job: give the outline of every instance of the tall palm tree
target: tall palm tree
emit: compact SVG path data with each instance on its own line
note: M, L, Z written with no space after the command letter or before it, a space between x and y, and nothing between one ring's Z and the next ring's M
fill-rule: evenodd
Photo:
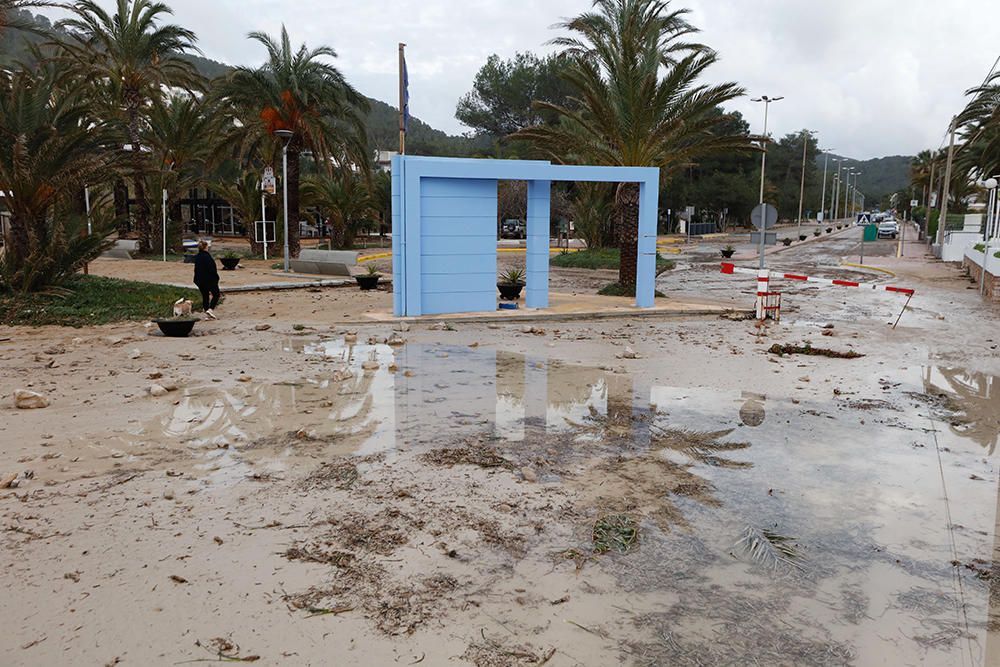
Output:
M1000 70L990 76L982 85L966 91L966 95L971 98L956 120L962 137L962 143L957 161L957 168L971 170L980 178L986 178L1000 173Z
M98 227L92 236L80 236L86 225L86 217L79 213L76 198L85 186L103 183L115 168L121 152L113 151L114 135L105 124L95 123L89 114L89 103L76 92L57 87L55 70L43 66L39 72L21 70L0 76L0 183L11 218L2 261L2 280L8 288L31 291L59 283L100 252L104 235Z
M83 72L95 87L95 92L111 101L116 112L131 154L131 173L137 205L136 224L139 234L139 252L149 252L151 248L150 206L146 196L145 179L146 162L141 142L147 113L152 103L162 98L164 87L177 87L193 91L203 87L203 81L192 63L181 56L187 52L198 52L195 33L178 25L161 23L165 17L173 13L165 3L149 0L116 0L115 13L111 15L94 0L79 0L72 5L74 16L56 24L69 32L69 36L58 44L60 57L71 64L77 72Z
M303 182L303 198L308 205L316 206L324 217L330 220L330 234L331 248L335 246L350 249L353 245L357 234L377 213L377 203L372 197L365 180L349 171L345 170L333 175L321 174L307 176Z
M336 52L326 45L311 50L304 44L294 51L286 29L283 25L279 41L261 32L250 33L249 38L264 45L269 59L259 68L237 67L220 86L218 92L244 120L237 129L244 155L255 150L262 141L267 140L279 129L293 132L287 146L288 170L289 250L296 257L300 249L299 236L300 204L299 198L300 160L303 151L310 150L325 171L331 171L333 162L366 166L369 160L363 114L368 110L368 101L349 84L340 71L324 59L336 57Z
M552 41L565 48L563 75L575 91L566 106L543 102L536 104L560 120L558 124L532 127L514 134L514 138L528 140L551 159L563 162L585 161L602 165L659 167L663 177L704 155L720 151L752 148L748 136L726 134L723 114L713 113L717 107L745 93L735 82L710 85L699 83L706 70L718 60L715 52L686 38L697 31L685 18L687 10L671 10L669 0L593 0L594 9L560 25L574 34ZM620 285L634 289L637 254L639 185L627 182L618 186L615 198L617 237L621 252Z

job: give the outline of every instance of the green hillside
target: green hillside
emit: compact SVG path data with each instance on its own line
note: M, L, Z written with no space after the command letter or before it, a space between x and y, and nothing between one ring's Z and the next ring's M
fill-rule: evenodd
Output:
M432 127L415 117L410 117L407 139L407 153L414 154L452 156L469 156L488 152L490 148L488 140L449 135ZM398 108L382 101L369 98L371 106L367 121L372 147L378 150L398 150ZM16 30L7 30L0 33L0 66L8 67L18 62L33 62L30 46L41 47L47 38L33 33ZM202 75L209 79L224 76L233 68L229 65L196 55L190 55L185 57L194 64ZM21 10L14 13L18 18L35 24L41 31L54 31L53 23L46 17Z
M848 164L861 172L858 178L858 190L866 195L866 203L880 202L887 195L909 188L910 182L910 170L911 156L889 156L865 160L856 160L848 158ZM820 174L822 174L825 154L817 155L816 161ZM842 160L843 156L830 153L830 174L835 170L834 157Z

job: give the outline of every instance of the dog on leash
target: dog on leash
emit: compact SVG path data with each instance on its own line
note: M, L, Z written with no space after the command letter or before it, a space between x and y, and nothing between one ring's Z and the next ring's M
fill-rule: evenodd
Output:
M192 312L192 300L182 298L173 303L173 313L175 317L190 316Z

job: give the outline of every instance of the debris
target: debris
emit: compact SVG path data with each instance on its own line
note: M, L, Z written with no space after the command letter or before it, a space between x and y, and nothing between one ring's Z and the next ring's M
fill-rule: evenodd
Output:
M18 409L40 409L49 407L50 403L49 399L41 393L28 390L19 389L14 392L15 407Z
M169 575L169 579L176 583L181 584L187 584L188 580L178 575Z
M252 381L252 379L250 376L243 374L243 375L238 376L237 381L243 383L248 383Z
M606 553L613 549L621 553L625 553L637 545L639 536L637 522L631 516L624 514L604 515L596 521L592 531L593 549L594 553Z
M166 395L170 392L163 386L158 384L151 384L148 388L148 392L150 396L155 397L161 397Z
M129 359L134 360L139 358L143 355L141 351L137 349L134 349L129 352L128 357Z
M255 326L255 331L261 332L266 331L271 329L271 325L266 323L264 324L259 324Z
M538 475L532 468L528 467L523 467L520 471L525 481L534 483L538 481Z
M392 334L385 342L387 345L395 347L404 345L406 342L406 340L396 334Z
M632 347L626 346L624 350L620 356L620 358L631 359L637 359L638 355Z
M823 348L814 348L808 343L804 345L784 344L775 344L771 346L767 352L781 356L795 354L851 359L865 356L852 350L846 352L842 352Z

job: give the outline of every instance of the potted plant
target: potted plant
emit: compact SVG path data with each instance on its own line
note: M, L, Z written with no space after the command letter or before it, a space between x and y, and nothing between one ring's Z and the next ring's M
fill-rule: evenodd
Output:
M799 236L799 240L802 241L806 240L807 236L806 234L800 234Z
M735 250L732 245L727 245L722 249L720 250L722 257L726 258L730 258L734 255Z
M234 251L231 250L226 252L220 257L220 261L222 264L224 270L235 270L240 262L241 257Z
M817 229L815 231L814 229L813 235L817 237L821 235L821 230Z
M841 224L839 224L836 226L838 230L842 229L843 227L843 225Z
M168 318L161 318L153 320L157 325L164 336L171 337L187 337L191 332L198 319L190 315L184 315Z
M786 247L791 245L791 244L793 240L790 238L784 238L783 237L782 242Z
M833 230L833 228L831 227L827 227L826 229L826 233L830 234Z
M361 274L355 275L355 279L361 290L366 291L376 289L381 276L375 264L371 263L367 265L365 274Z
M501 274L497 283L497 287L500 293L501 299L512 301L517 300L520 296L521 292L525 285L525 271L518 267L512 267Z

